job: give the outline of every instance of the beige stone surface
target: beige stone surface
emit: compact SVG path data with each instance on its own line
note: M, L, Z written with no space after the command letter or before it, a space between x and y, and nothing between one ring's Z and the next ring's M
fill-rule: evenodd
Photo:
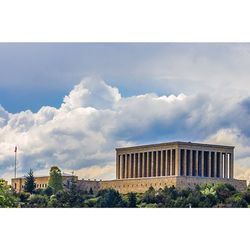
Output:
M19 192L23 191L25 183L25 177L21 177L19 178L15 178L11 179L11 185L13 189L17 192ZM42 176L40 177L35 177L36 190L37 189L44 189L48 187L49 176ZM63 182L65 185L69 179L70 182L72 180L72 176L68 175L70 176L62 176ZM73 176L74 180L77 181L78 181L78 177L77 176Z
M174 177L163 177L141 178L134 179L118 180L102 181L98 184L100 184L100 189L113 188L121 193L125 193L132 192L142 193L148 190L150 186L154 187L156 190L160 188L175 186L175 187L180 189L185 188L195 188L196 185L200 185L208 183L226 183L230 184L240 191L245 190L247 186L246 180L227 179L221 178L197 177L190 177L176 176Z
M208 177L233 178L234 168L234 147L232 146L219 145L184 142L177 142L173 142L130 147L118 148L116 150L116 179L126 179L138 177L149 177L172 176L193 176ZM150 156L150 160L143 161L145 156ZM163 156L166 155L166 156L163 162ZM195 155L194 159L192 158L193 154ZM217 161L217 156L218 153L219 157ZM133 162L130 161L134 158ZM135 171L137 174L133 174Z

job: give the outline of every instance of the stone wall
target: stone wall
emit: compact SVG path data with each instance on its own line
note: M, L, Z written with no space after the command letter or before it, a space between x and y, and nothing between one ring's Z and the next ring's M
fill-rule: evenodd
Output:
M236 188L237 190L242 191L246 189L247 188L247 184L246 180L229 179L221 178L216 178L198 177L176 177L176 187L179 188L189 188L187 187L193 188L197 185L202 185L208 183L226 183L230 184Z
M81 179L83 180L78 180L77 184L78 186L81 190L89 192L91 188L94 191L92 192L96 192L101 189L100 185L101 181L93 180L87 180Z
M177 188L189 188L187 187L193 188L197 185L200 185L208 183L228 183L235 187L239 191L246 189L247 185L246 180L226 179L222 178L192 177L185 177L178 176L174 177L157 177L147 178L133 179L119 180L101 181L99 184L101 189L113 188L121 193L125 193L132 192L142 193L148 190L150 186L154 187L156 190L160 188L175 186Z
M11 185L13 189L17 192L19 192L23 191L25 183L25 177L21 177L19 178L15 178L11 179ZM48 186L49 176L42 176L40 177L35 177L36 190L37 189L46 189ZM72 181L72 177L76 183L78 181L78 177L76 176L67 176L63 175L62 178L63 183L64 185L68 185L68 183Z

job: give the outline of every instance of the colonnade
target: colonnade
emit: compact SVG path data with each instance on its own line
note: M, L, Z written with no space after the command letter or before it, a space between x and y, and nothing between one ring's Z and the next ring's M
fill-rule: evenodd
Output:
M116 166L116 179L137 178L149 177L170 176L197 176L204 177L227 178L233 178L234 172L233 171L234 160L233 151L219 151L178 148L174 148L170 149L166 149L149 151L135 152L129 152L117 153Z

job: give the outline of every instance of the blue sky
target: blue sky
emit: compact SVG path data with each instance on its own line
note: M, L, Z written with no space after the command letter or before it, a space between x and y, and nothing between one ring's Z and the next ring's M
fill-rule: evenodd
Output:
M152 92L159 94L175 94L181 91L188 91L189 85L194 83L196 77L192 77L184 75L185 71L182 67L186 65L184 59L189 57L193 64L199 63L200 59L204 64L207 59L211 63L213 60L224 68L231 62L227 60L234 45L224 44L153 44L139 43L125 44L71 43L67 44L63 43L50 43L46 44L34 43L26 43L10 44L0 44L0 98L2 106L11 112L15 112L27 109L37 111L41 106L46 105L59 106L64 96L70 91L73 86L85 76L94 75L100 76L111 84L118 87L123 96L127 96ZM206 79L198 79L196 84L202 85L202 81L206 81ZM179 74L176 70L180 70Z
M0 134L1 138L0 167L0 174L9 179L13 171L13 147L18 144L19 152L18 172L23 175L31 165L36 173L47 173L50 165L56 164L66 171L75 170L82 177L114 178L114 147L121 146L177 140L183 140L236 145L236 173L239 178L250 178L250 135L249 131L250 109L250 44L213 43L209 44L163 43L159 44L141 43L114 44L110 43L57 43L45 44L33 43L5 44L1 43L0 48Z
M150 86L135 86L134 84L139 85L144 82L148 82L152 84L152 79L145 77L142 72L137 72L138 66L142 65L149 60L169 47L163 44L81 44L77 43L69 44L38 44L34 44L25 43L21 44L1 44L0 47L0 80L1 92L0 94L1 104L10 111L14 112L29 109L36 111L43 105L59 106L63 98L76 83L86 76L95 74L101 76L112 84L118 85L125 96L154 90L161 91Z

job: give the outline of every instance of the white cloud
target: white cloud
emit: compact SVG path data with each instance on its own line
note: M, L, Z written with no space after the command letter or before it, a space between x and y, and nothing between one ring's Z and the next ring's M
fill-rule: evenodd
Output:
M122 98L117 88L112 87L108 85L101 79L97 77L89 77L82 80L80 84L76 85L73 90L68 94L70 95L64 97L64 102L61 107L64 109L70 110L82 107L91 107L99 109L113 108L111 107Z
M47 172L49 167L55 164L60 166L64 171L75 170L81 177L90 178L113 178L115 171L114 161L115 157L115 147L135 144L161 142L173 140L206 141L210 142L236 145L237 165L246 167L250 158L250 144L248 140L247 129L242 125L245 119L250 118L250 112L248 112L248 102L239 102L239 99L228 99L217 94L202 94L186 95L181 93L177 95L159 96L153 93L128 97L122 97L118 89L107 84L101 79L95 77L85 79L75 86L71 92L66 96L60 108L48 107L42 107L36 114L29 111L12 114L0 107L0 174L8 177L13 169L14 157L14 146L18 144L18 174L24 174L31 168L38 173Z

